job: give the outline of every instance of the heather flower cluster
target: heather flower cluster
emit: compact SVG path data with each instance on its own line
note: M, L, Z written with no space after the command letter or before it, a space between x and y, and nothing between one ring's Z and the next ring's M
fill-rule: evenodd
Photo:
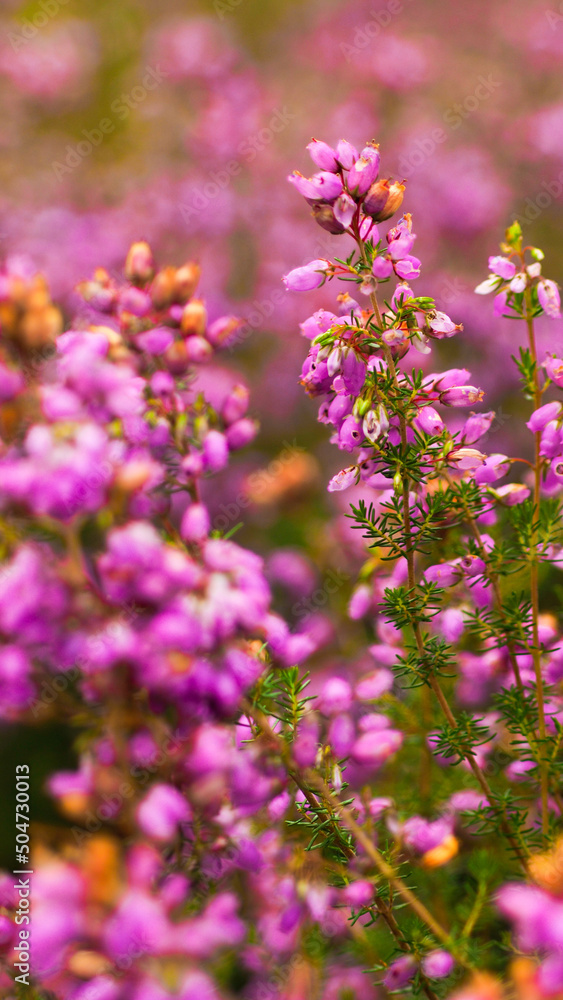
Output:
M412 291L422 269L411 214L399 216L406 185L382 174L379 146L310 142L315 173L289 176L319 226L346 243L342 258L318 258L285 274L286 290L326 294L335 279L347 286L300 324L309 349L299 380L346 464L327 481L329 494L348 492L350 529L363 560L342 621L342 660L326 657L322 615L297 630L271 582L306 596L316 580L306 559L282 548L264 559L212 524L213 484L258 432L246 386L238 382L219 392L218 357L238 339L242 323L233 315L214 315L199 292L199 265L158 266L146 241L132 244L121 277L99 268L78 286L74 318L67 323L43 280L22 257L8 258L0 276L0 713L5 726L58 726L73 733L74 765L49 773L45 790L61 816L55 831L33 824L29 962L17 962L18 897L9 873L0 876L0 995L12 999L16 988L37 1000L374 1000L395 994L455 1000L542 1000L563 995L561 920L563 914L561 752L563 717L561 629L552 597L563 562L561 495L563 484L563 357L538 357L534 322L559 317L558 285L541 275L542 252L524 245L520 224L511 225L479 291L496 291L495 313L521 320L527 339L516 360L526 402L527 456L486 450L496 419L469 370L443 367L432 358L464 328L431 297ZM360 634L361 655L348 637Z

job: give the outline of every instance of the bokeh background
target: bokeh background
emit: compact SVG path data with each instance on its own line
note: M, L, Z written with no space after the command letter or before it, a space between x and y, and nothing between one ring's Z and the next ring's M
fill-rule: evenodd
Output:
M340 460L297 380L306 346L299 334L299 322L318 306L335 307L332 287L303 297L284 292L280 275L313 257L344 253L341 240L319 229L286 177L293 168L311 172L304 146L312 136L334 142L343 137L360 146L370 138L381 143L384 174L408 181L404 208L413 213L423 271L416 290L436 296L439 306L464 325L464 335L441 345L443 364L468 367L498 415L485 447L509 452L519 446L517 376L507 359L516 352L521 334L517 324L492 318L491 302L473 295L474 285L485 277L487 255L495 252L507 224L519 217L528 241L545 249L547 276L559 279L563 272L562 216L563 210L563 4L474 0L454 4L417 0L219 0L197 3L178 0L42 0L30 3L3 0L0 24L0 253L45 272L70 321L75 305L71 288L101 265L116 274L133 239L149 239L160 263L197 259L203 267L202 290L211 318L230 312L246 320L236 345L206 377L208 392L220 396L233 381L247 380L252 392L251 411L262 423L258 438L221 479L215 476L210 501L218 529L238 528L240 542L266 554L279 606L295 629L313 633L319 649L317 676L357 657L369 636L344 614L365 551L344 516L352 493L328 496L325 484ZM5 728L2 743L9 758L32 759L39 822L59 822L41 790L43 776L71 761L72 733L56 729L38 744L33 730ZM563 324L550 321L540 329L541 349L563 350Z

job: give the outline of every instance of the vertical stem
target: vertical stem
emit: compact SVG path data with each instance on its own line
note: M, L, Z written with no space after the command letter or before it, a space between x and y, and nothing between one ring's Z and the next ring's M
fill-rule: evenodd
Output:
M464 754L465 759L483 792L490 806L499 816L501 828L524 871L527 871L526 857L527 849L518 837L512 832L506 808L497 806L490 786L471 749L467 747ZM403 518L405 537L405 555L407 560L409 589L414 590L416 586L415 563L410 511L410 488L408 478L404 477L402 491ZM457 728L457 722L446 697L437 678L430 672L428 682L451 728ZM426 658L424 642L419 623L414 622L413 629L417 650L421 660ZM383 341L383 348L385 359L396 386L398 386L397 372L390 348ZM356 222L354 228L355 238L365 265L369 266L365 245ZM383 330L383 321L376 294L371 292L370 299L378 327ZM403 413L399 413L400 432L403 449L407 449L407 422Z
M536 684L536 692L538 707L539 735L542 751L542 757L540 761L540 771L542 814L542 833L547 837L549 824L548 802L549 786L548 766L543 754L545 747L546 731L543 681L541 669L541 654L539 640L539 602L537 534L540 512L540 499L542 459L540 454L541 444L541 431L534 433L534 481L531 546L530 551L530 586L532 610L532 652ZM539 381L535 336L530 289L525 292L526 321L530 353L533 364L534 409L541 407L542 393Z

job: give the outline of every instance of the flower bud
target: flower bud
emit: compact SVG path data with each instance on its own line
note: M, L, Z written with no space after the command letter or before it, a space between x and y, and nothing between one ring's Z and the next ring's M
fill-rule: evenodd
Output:
M236 384L233 388L223 403L222 412L223 419L227 425L235 422L245 415L247 411L249 402L249 392L247 386L240 384Z
M317 204L312 206L312 215L319 226L333 235L341 235L346 231L346 227L339 222L336 217L332 206L328 204Z
M173 291L175 303L183 304L191 298L196 289L200 279L201 269L195 262L188 262L176 270L174 278L174 287Z
M330 267L330 262L325 259L315 259L305 266L294 269L283 277L284 284L288 290L302 291L306 291L314 289L320 286L326 278L326 274Z
M364 213L376 222L381 222L390 218L398 209L402 203L404 195L405 185L398 182L391 182L387 179L382 179L372 184L367 193L362 205Z
M125 264L125 275L127 279L136 284L144 284L152 279L154 272L154 261L151 249L146 241L141 241L133 243L128 252Z
M380 156L378 147L373 145L368 145L362 151L359 157L350 169L347 181L347 186L350 193L355 197L360 197L364 195L376 180L379 170Z
M358 153L355 147L346 140L340 140L337 144L336 151L338 162L343 169L350 169L358 157Z
M202 503L192 503L186 510L182 518L180 529L180 535L185 541L192 542L200 541L208 536L210 525L210 520L207 508Z
M194 335L203 336L205 332L207 323L207 311L202 300L194 299L185 305L181 319L181 329L184 335L188 337Z
M321 170L336 173L339 165L336 152L333 148L323 141L312 139L310 143L306 147L313 161Z

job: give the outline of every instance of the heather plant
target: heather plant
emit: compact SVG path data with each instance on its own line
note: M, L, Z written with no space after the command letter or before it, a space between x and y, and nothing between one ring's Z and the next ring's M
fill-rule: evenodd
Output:
M330 494L351 490L350 527L365 541L365 559L347 609L367 653L336 669L323 661L314 628L295 630L276 610L261 558L236 541L237 525L212 527L210 483L257 433L244 384L212 392L203 373L240 333L240 321L229 315L210 319L198 289L199 266L158 267L146 242L132 245L120 278L100 268L78 287L78 311L68 327L42 279L21 258L9 259L1 275L0 474L2 561L0 576L0 709L4 722L37 726L54 719L75 733L76 767L51 774L46 787L62 814L56 829L39 828L18 809L22 865L31 845L31 911L26 909L9 873L0 878L1 995L80 1000L371 1000L394 993L457 1000L542 1000L563 995L561 799L562 669L556 599L562 555L560 485L563 480L563 358L536 354L535 319L560 315L557 285L542 276L542 251L525 245L518 222L511 225L478 293L495 292L495 314L521 320L528 340L515 359L528 409L529 454L524 457L481 451L496 418L492 411L471 411L484 397L466 369L429 370L435 342L462 334L462 325L409 286L421 272L410 213L391 223L403 203L405 184L381 176L379 147L311 141L315 175L289 177L323 229L348 241L341 258L318 258L284 276L289 291L318 289L337 279L348 282L330 310L321 308L300 325L310 346L300 379L348 464L327 483ZM305 569L281 552L277 568L298 577Z

